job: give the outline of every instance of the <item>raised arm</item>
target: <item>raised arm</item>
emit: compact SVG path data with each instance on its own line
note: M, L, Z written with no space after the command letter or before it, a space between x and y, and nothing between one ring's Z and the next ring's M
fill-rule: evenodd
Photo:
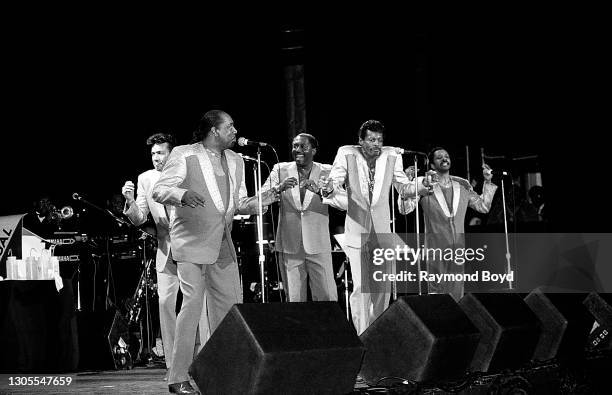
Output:
M497 188L498 187L491 182L492 178L492 173L491 169L488 165L484 164L482 165L483 171L483 175L484 181L482 195L477 195L470 186L469 193L469 198L468 205L473 209L481 213L488 213L491 207L492 201Z
M141 225L145 222L150 211L146 196L146 192L144 186L145 181L143 175L139 175L137 183L137 192L136 199L133 198L133 184L128 181L121 190L126 200L124 210L123 212L133 224L137 226ZM130 195L130 185L131 184L132 191Z
M492 201L497 188L496 185L489 181L485 181L483 185L483 190L481 195L479 195L471 189L469 191L469 198L468 205L473 209L481 213L488 213L491 207Z

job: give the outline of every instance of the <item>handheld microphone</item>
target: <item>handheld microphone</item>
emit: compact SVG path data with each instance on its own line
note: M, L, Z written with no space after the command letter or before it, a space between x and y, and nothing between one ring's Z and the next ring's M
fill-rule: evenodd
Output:
M420 151L406 150L402 148L396 147L394 147L395 150L397 154L409 154L422 155L426 157L427 157L427 154L423 152Z
M247 139L243 137L239 137L241 138L238 138L237 142L239 146L244 146L248 145L257 146L267 146L268 144L263 142L259 142Z

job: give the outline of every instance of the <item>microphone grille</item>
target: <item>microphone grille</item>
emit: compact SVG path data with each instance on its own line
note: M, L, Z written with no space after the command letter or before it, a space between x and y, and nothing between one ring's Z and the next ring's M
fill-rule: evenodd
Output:
M237 142L239 146L246 146L247 144L247 139L243 138L245 137L241 137L239 138L238 138Z

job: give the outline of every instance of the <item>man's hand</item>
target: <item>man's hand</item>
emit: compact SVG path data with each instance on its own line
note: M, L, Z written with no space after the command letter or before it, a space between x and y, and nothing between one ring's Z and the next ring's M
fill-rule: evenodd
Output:
M294 187L298 184L298 180L294 177L288 177L279 185L278 190L281 192Z
M206 207L205 206L205 201L203 197L197 193L191 190L187 190L184 194L181 200L182 205L184 206L188 206L194 208L198 206Z
M414 193L411 194L411 196L408 192L408 184L404 184L406 185L403 185L400 192L400 196L402 200L407 200L411 197L414 197Z
M265 206L271 205L271 204L280 200L280 194L275 191L273 188L269 190L262 193L262 205Z
M314 193L318 193L319 191L319 189L317 183L314 181L309 179L305 179L300 182L300 188L304 188L309 190L313 192Z
M427 187L428 188L432 186L435 183L439 182L439 176L437 172L433 170L430 170L426 172L422 182L423 186Z
M127 180L122 188L122 193L125 198L128 205L131 205L134 201L134 187L135 189L133 182Z
M410 181L414 181L413 180L415 176L415 170L414 166L410 166L404 170L404 172Z
M322 192L328 193L332 192L333 188L333 180L330 178L323 176L321 176L317 184L318 189L324 191Z
M483 169L483 175L484 179L486 182L490 182L491 181L493 176L492 171L492 169L487 165L483 163L482 167Z

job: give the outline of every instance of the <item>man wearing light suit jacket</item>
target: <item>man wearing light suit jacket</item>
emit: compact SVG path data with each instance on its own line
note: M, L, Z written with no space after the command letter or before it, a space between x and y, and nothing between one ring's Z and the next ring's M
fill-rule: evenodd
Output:
M312 161L318 149L318 143L315 137L306 133L299 133L292 142L292 154L295 162L284 162L275 165L270 175L262 187L262 191L273 189L281 193L281 202L275 248L280 254L283 267L282 274L288 296L289 302L307 302L307 279L309 279L311 293L313 301L337 301L337 290L335 282L332 262L327 203L339 208L335 201L321 198L319 194L319 179L328 176L332 166Z
M393 147L383 147L384 126L380 121L370 120L362 124L359 131L359 145L339 147L329 178L324 188L324 196L331 197L346 190L348 200L347 213L345 221L345 250L350 262L353 284L353 291L350 297L351 312L354 325L359 336L388 306L390 294L390 283L386 282L377 285L376 291L370 292L375 288L368 276L372 262L370 255L377 242L377 233L391 233L390 222L389 193L393 185L402 194L409 180L403 170L402 158Z
M427 172L425 177L417 177L418 194L415 196L415 187L412 182L407 189L405 199L411 204L399 206L401 214L408 214L415 208L418 200L423 210L426 236L425 247L444 250L448 248L454 250L465 249L465 233L464 224L467 208L469 207L481 213L488 213L497 187L491 182L492 178L491 168L483 163L483 173L484 181L482 194L478 195L473 189L468 180L450 175L451 159L447 151L441 147L435 147L428 155L431 169ZM431 274L464 274L464 265L455 263L452 259L439 259L434 257L427 261L427 272ZM429 293L448 293L458 302L464 294L464 281L443 281L435 282L431 281L427 283ZM405 169L410 178L414 178L414 168Z
M191 394L197 393L189 383L188 369L192 359L196 332L205 294L208 307L208 313L211 336L232 305L242 302L242 293L239 278L236 254L231 237L231 226L235 214L257 214L257 197L248 198L244 178L244 162L237 154L229 149L235 144L237 131L230 116L222 111L214 110L205 113L194 135L194 144L176 147L171 153L153 190L152 196L154 200L167 206L170 223L170 236L173 258L177 261L179 282L183 296L183 303L176 324L173 360L169 376L169 390L173 393ZM269 205L268 199L275 197L272 192L262 196L264 204Z
M147 145L151 147L151 157L154 168L138 175L136 200L134 197L134 183L128 180L122 188L122 193L126 200L123 212L134 225L139 226L146 222L149 213L151 213L156 229L157 246L156 261L160 322L166 367L170 369L172 358L176 320L176 306L179 284L177 273L177 265L172 258L170 243L169 223L164 206L154 201L152 197L153 186L159 178L164 165L175 144L175 139L171 134L157 133L147 138ZM196 354L208 338L208 323L205 302L198 328L200 336L196 340L196 346L195 350Z

